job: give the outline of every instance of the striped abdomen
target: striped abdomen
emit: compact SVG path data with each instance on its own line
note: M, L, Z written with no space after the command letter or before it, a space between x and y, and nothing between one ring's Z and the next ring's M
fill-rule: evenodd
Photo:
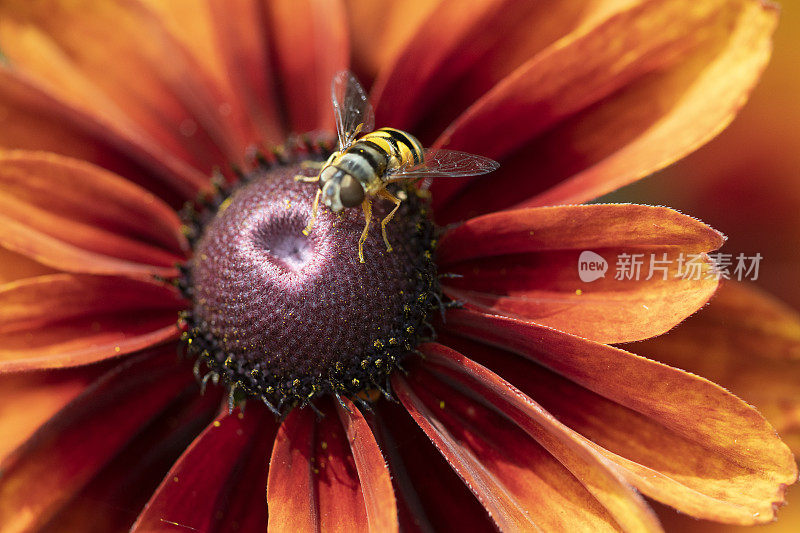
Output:
M367 188L376 187L381 184L381 179L387 171L405 165L416 165L423 162L423 148L419 141L411 135L402 131L391 128L381 128L362 137L348 148L333 164L359 180Z

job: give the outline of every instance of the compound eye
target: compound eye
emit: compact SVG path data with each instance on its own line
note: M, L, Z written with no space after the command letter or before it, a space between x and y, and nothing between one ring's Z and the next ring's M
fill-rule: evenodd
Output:
M362 186L358 181L348 174L341 180L339 193L341 202L344 207L354 207L360 205L364 199L365 194Z
M324 185L332 180L338 169L332 166L328 166L321 172L320 176L319 185L321 189Z

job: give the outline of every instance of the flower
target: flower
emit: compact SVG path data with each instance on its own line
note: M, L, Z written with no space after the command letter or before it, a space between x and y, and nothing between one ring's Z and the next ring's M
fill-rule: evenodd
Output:
M610 346L664 333L703 305L717 288L714 278L578 281L577 255L588 247L604 254L656 254L673 265L681 254L695 254L707 274L705 254L723 244L720 233L671 209L633 205L576 205L660 169L708 140L733 117L767 61L776 12L756 1L651 2L628 4L441 3L416 9L397 2L372 19L360 2L213 2L64 2L13 2L0 7L1 107L0 200L6 283L0 290L0 367L3 383L0 531L118 529L279 530L505 529L660 529L639 492L691 515L738 524L769 522L797 474L792 454L754 408L702 378ZM198 290L248 312L218 317L247 334L269 325L269 310L298 311L287 327L314 323L332 336L343 333L322 288L302 293L299 302L271 308L283 294L253 282L262 266L239 261L206 270L193 254L174 208L201 192L212 208L198 212L196 251L218 242L249 258L241 228L256 217L267 254L293 276L311 260L348 281L368 273L352 259L359 214L350 212L340 219L323 210L311 241L303 241L294 217L309 216L311 197L289 179L298 168L278 154L250 161L251 145L278 145L291 133L333 128L328 82L352 57L353 68L370 86L378 123L409 130L426 143L498 158L502 170L483 179L433 182L431 205L443 233L437 244L423 230L408 250L388 255L374 233L367 244L368 258L385 273L394 260L439 269L443 296L462 302L434 326L439 338L413 346L424 356L404 355L389 375L396 403L380 397L371 386L350 394L312 394L307 408L295 407L280 421L254 398L242 405L232 384L200 391L189 361L177 358L179 311L205 312ZM395 272L389 284L347 289L342 305L364 295L421 294L424 305L439 295L437 280L422 287ZM213 197L210 175L241 167L247 182L226 199ZM283 375L316 361L306 338L287 337L285 346L301 346L294 360L266 367ZM229 346L230 360L203 356L223 378L257 363ZM396 225L427 228L424 203L411 192ZM208 329L186 336L210 351L227 341ZM389 297L385 308L363 310L366 322L397 302ZM283 198L270 188L276 183L286 183ZM354 361L325 359L330 367ZM372 350L353 341L353 352ZM273 214L283 205L289 219Z

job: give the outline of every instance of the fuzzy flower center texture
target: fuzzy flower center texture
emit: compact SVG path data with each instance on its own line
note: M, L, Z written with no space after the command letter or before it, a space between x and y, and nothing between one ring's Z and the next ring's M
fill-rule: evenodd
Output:
M375 202L372 230L364 246L365 263L358 262L358 240L365 223L361 209L349 209L337 214L322 207L312 230L306 236L303 231L311 217L315 184L297 182L293 177L302 170L298 164L262 168L250 174L204 218L186 273L188 293L193 302L187 321L186 342L191 352L231 388L259 398L279 412L309 403L322 394L362 395L387 389L388 377L431 331L426 318L440 297L434 257L435 237L425 201L409 188L398 192L406 199L388 229L394 251L388 252L381 238L379 221L393 206Z

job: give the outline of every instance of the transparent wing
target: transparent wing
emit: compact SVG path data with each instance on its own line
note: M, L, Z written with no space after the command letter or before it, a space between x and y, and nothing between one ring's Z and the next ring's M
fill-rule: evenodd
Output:
M331 90L331 96L334 109L339 140L339 151L347 148L360 133L370 132L374 127L374 112L365 92L353 74L349 71L340 71L333 78Z
M461 177L472 176L489 173L499 168L499 163L491 159L479 155L444 149L429 149L424 152L423 164L404 167L391 171L387 177L389 180L440 177Z

